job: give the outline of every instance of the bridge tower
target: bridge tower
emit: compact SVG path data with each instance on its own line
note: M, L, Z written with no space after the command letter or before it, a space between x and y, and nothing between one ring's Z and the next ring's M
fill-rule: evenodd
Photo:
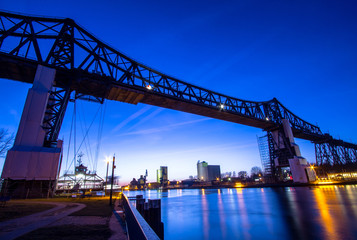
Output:
M53 134L53 128L49 127L51 123L61 122L63 118L66 104L59 104L54 95L53 86L56 70L44 66L38 65L32 88L29 89L26 101L13 147L8 152L5 162L1 178L5 179L5 184L3 184L3 191L7 194L15 198L47 197L52 195L55 188L56 180L59 174L62 157L62 140L57 140L59 129L61 124L51 124L58 125L57 130L57 134ZM58 104L63 111L55 111L57 108L53 106ZM48 141L49 137L54 135L55 141Z
M280 127L272 131L268 132L267 138L262 138L268 140L267 152L269 156L269 162L265 161L265 165L268 166L268 175L274 179L278 181L283 181L283 168L289 168L292 175L293 181L299 183L305 183L316 180L316 175L313 169L309 165L304 157L302 157L299 146L295 143L293 133L288 119L282 119L282 123Z

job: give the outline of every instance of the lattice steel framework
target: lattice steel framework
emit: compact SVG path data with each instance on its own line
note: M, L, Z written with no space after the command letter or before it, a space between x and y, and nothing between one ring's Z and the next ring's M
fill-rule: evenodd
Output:
M323 171L326 172L336 171L340 172L349 171L355 171L357 168L357 148L354 146L350 146L350 147L336 143L336 141L330 140L332 141L321 143L315 143L316 163L319 166L321 166Z
M55 90L51 91L44 117L42 128L46 131L46 135L44 141L44 146L49 147L56 147L58 137L64 116L70 96L71 92L69 88L65 89L60 88Z
M56 79L55 86L68 92L75 91L77 97L102 102L109 96L110 89L115 86L132 93L169 99L176 102L185 103L211 111L216 111L225 116L235 116L240 119L239 123L262 128L267 131L280 126L282 119L288 119L296 137L306 139L314 142L318 141L330 144L327 140L330 136L322 133L318 127L298 117L285 107L276 99L262 102L248 101L232 97L190 84L169 76L144 65L130 58L99 40L82 27L70 19L62 19L26 16L4 12L0 12L0 63L4 66L0 68L0 77L28 82L32 81L33 69L39 64L56 69ZM58 132L57 124L49 124L53 129L47 129L49 134L46 138L51 144ZM339 140L333 144L343 147L356 148L356 144L350 144ZM63 112L59 111L51 115L58 118L63 117ZM49 117L54 122L61 123L62 119L55 120ZM53 108L49 106L49 112L54 112ZM61 103L67 105L66 99ZM351 161L356 161L356 157Z

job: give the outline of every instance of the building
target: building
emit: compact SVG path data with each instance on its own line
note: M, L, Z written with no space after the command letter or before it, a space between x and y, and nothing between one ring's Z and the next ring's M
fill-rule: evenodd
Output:
M82 164L79 164L79 165L75 167L75 172L73 173L72 171L72 173L68 171L64 173L64 175L59 178L57 184L56 188L56 192L60 193L61 192L74 192L78 191L97 190L103 190L104 186L104 180L100 177L97 175L95 171L87 171L87 167Z
M88 171L87 167L83 165L81 158L82 158L83 154L79 154L77 162L74 173L72 172L66 171L63 176L58 179L56 188L56 192L60 193L61 192L71 192L82 191L84 192L88 190L103 190L104 186L104 180L97 175L95 171Z
M166 185L168 182L168 167L166 166L160 166L160 169L157 170L157 182L163 184L161 185Z
M208 163L204 161L200 162L199 160L197 163L197 170L198 176L197 176L200 181L209 181L216 180L221 178L220 165L208 165Z

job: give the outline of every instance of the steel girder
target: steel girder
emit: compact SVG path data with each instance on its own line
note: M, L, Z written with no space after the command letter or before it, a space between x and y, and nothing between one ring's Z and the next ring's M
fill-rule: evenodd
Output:
M316 160L316 164L319 166L323 166L350 165L356 165L357 163L357 148L351 148L347 146L343 145L339 145L332 141L328 142L322 143L315 143Z
M280 124L281 119L289 119L293 128L309 134L320 135L321 132L319 128L299 118L286 108L276 99L263 102L248 101L231 97L187 83L159 72L140 63L128 57L102 42L70 19L59 19L24 16L1 12L0 17L1 22L0 37L0 50L9 54L29 59L34 59L40 64L55 68L68 69L79 69L92 74L109 77L114 83L142 90L150 89L151 93L193 103L207 107L214 108L249 118Z
M276 99L262 102L248 101L232 97L190 84L169 76L144 65L128 57L101 41L70 19L47 18L19 15L0 11L0 56L13 57L17 61L23 64L40 64L57 69L56 82L56 86L64 88L69 85L71 90L75 90L78 97L92 99L101 103L108 95L109 86L120 86L131 90L188 103L232 114L256 121L267 122L269 126L279 127L282 119L288 119L294 133L300 133L306 139L321 143L327 142L332 137L322 133L320 128L298 117L285 107ZM357 145L340 141L336 146L346 146L353 149ZM66 75L64 83L57 76L62 73ZM20 68L22 72L30 68ZM3 76L9 76L6 72ZM268 128L263 130L272 130Z
M46 109L42 126L46 133L44 141L44 147L56 147L58 137L67 106L68 102L70 98L71 91L69 88L65 89L59 88L50 92L50 94Z

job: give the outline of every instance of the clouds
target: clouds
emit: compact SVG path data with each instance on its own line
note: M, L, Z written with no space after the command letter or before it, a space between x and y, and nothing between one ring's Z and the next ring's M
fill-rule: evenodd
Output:
M118 132L119 131L125 126L139 117L149 110L150 110L151 106L146 106L143 108L138 110L138 111L131 115L120 123L115 127L112 129L112 133Z
M194 124L210 120L209 118L201 118L199 119L182 122L167 125L151 128L134 131L129 132L121 134L120 136L133 135L146 135L151 134L158 133L175 130L178 128L185 126L187 127L189 125L194 125Z

